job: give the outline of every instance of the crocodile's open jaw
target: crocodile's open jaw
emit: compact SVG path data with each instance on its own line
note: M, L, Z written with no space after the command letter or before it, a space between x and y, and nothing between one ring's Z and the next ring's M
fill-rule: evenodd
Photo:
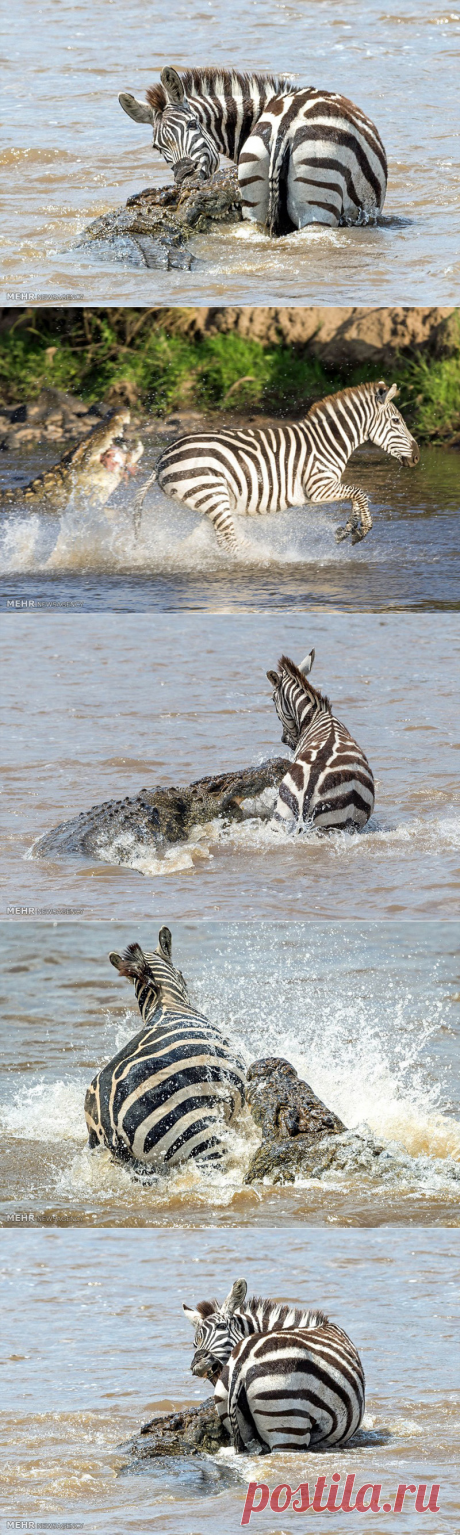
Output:
M117 439L110 448L100 455L99 461L106 470L117 477L117 484L122 480L127 483L131 477L137 473L138 464L143 451L142 443L138 442L135 448L130 450L126 444Z
M94 446L90 445L86 473L91 482L92 496L104 505L119 484L128 481L137 471L137 467L143 452L143 446L140 440L130 446L124 439L124 426L130 422L129 410L115 412L113 421L106 431L103 441Z
M125 427L130 423L130 410L122 407L108 413L105 418L97 422L73 448L67 450L56 464L50 466L26 485L6 490L4 494L5 509L13 502L23 503L34 509L42 503L45 510L59 513L65 510L71 497L81 499L86 503L104 506L122 481L127 481L135 472L144 449L140 441L125 442Z

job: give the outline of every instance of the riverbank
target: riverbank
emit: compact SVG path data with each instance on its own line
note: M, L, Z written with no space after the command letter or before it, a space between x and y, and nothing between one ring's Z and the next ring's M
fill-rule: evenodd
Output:
M226 418L249 415L299 416L324 394L381 375L400 386L399 405L419 441L460 444L460 324L457 311L442 309L149 309L31 309L3 310L0 316L0 400L5 446L9 446L9 426L24 427L37 440L32 409L45 389L65 392L89 406L126 403L141 416L147 412L160 421L175 411L204 413L225 412ZM11 420L17 410L23 419Z

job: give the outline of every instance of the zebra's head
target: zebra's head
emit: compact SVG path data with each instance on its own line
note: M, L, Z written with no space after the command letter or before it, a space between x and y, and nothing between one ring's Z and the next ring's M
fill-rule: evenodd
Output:
M216 1300L200 1302L195 1309L184 1304L183 1308L195 1331L195 1352L192 1359L191 1370L193 1374L206 1378L214 1385L235 1346L246 1333L244 1317L239 1309L244 1303L247 1292L246 1280L240 1279L235 1281L229 1294L221 1306Z
M370 392L374 410L369 430L369 436L372 442L383 449L401 463L413 467L418 464L420 455L418 446L406 425L401 414L393 403L394 397L399 391L395 383L390 388L382 381L365 386Z
M278 663L279 671L268 671L267 676L274 689L273 700L277 714L282 726L282 742L293 750L297 747L300 736L318 712L332 712L329 700L318 691L308 680L315 656L315 650L313 649L298 666L286 656L282 656Z
M207 180L219 166L219 154L217 148L198 117L194 104L188 100L181 77L171 65L161 71L161 83L148 90L146 103L141 102L130 93L121 92L118 99L124 111L136 122L150 123L153 129L153 148L159 151L173 171L175 181L179 184L188 176L197 175L203 180Z
M159 942L155 951L144 953L138 944L131 944L120 954L114 951L110 952L109 959L120 975L128 977L133 982L138 1003L142 1015L145 1020L156 1007L161 1005L173 1007L188 1002L187 986L182 973L172 965L172 942L171 931L165 926L159 932Z

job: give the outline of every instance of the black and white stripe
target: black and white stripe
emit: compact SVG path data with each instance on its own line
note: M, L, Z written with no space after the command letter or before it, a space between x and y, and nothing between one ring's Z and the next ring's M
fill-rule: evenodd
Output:
M374 802L374 778L366 756L345 727L333 716L329 699L321 694L308 680L315 653L313 649L299 667L284 655L278 663L279 670L266 673L274 689L273 701L283 729L282 741L295 752L294 761L280 784L273 818L290 829L294 826L304 827L307 823L323 830L349 830L363 827L372 813Z
M282 235L311 223L334 226L373 222L383 207L387 181L387 162L384 148L374 123L351 101L337 93L308 88L295 88L287 78L210 67L179 72L168 66L161 72L161 84L149 89L145 104L126 91L119 94L120 105L135 121L149 123L153 126L153 145L173 167L176 180L195 172L206 178L217 168L219 151L238 165L243 216L261 224L272 235Z
M221 1307L216 1301L203 1301L195 1310L183 1307L195 1330L195 1352L191 1367L194 1374L209 1379L214 1384L216 1407L227 1428L237 1453L265 1453L277 1450L305 1450L316 1445L345 1443L359 1428L365 1409L365 1379L358 1352L345 1332L319 1311L307 1311L254 1297L245 1303L246 1282L238 1279Z
M243 199L243 216L261 224L273 236L280 236L313 223L332 226L374 223L384 204L387 182L387 163L385 151L376 127L355 104L340 94L310 88L293 90L292 86L285 94L278 92L262 113L255 129L246 141L238 161L238 177Z
M413 466L420 460L418 447L393 401L398 386L378 381L345 389L314 404L305 418L297 423L238 430L209 431L179 438L163 451L155 470L135 499L135 518L138 523L145 494L155 479L167 495L211 519L220 543L231 552L242 546L235 525L235 517L264 515L307 503L315 504L351 501L351 507L345 527L337 528L336 537L341 540L351 535L352 544L363 539L372 527L368 496L358 487L341 479L350 455L368 439L402 463Z
M157 1167L170 1166L190 1158L203 1158L217 1164L225 1158L228 1148L222 1134L225 1124L232 1124L244 1102L245 1067L228 1040L190 1003L183 975L173 967L171 937L168 927L160 930L158 948L145 955L137 944L130 945L121 956L113 951L109 958L119 973L132 979L144 1026L94 1078L86 1094L85 1111L90 1146L105 1145L117 1158Z
M145 104L128 92L121 92L118 99L124 111L137 122L148 123L153 127L153 145L173 169L176 182L195 172L206 180L217 167L220 152L237 164L242 149L265 108L276 93L289 89L288 78L209 67L178 72L168 65L161 73L161 84L148 89Z

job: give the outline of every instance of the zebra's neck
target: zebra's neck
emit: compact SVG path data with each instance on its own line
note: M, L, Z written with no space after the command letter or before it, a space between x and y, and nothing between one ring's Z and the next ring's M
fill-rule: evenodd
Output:
M236 164L240 152L267 104L274 95L292 89L292 83L284 77L230 71L209 68L186 71L181 76L187 97L201 123L206 129L218 149Z
M163 988L160 997L157 989L150 986L144 982L138 982L135 987L136 998L143 1022L151 1024L157 1013L157 1022L161 1020L168 1011L184 1014L192 1014L196 1011L188 1000L184 998L182 991L171 986L167 991Z
M336 467L340 470L344 468L351 454L368 440L370 428L375 418L375 395L372 387L365 384L340 391L313 405L308 414L300 424L306 435L308 442L315 446L317 436L322 448L326 445L330 452Z
M312 688L302 688L294 683L291 698L291 704L295 712L298 729L298 740L295 750L298 751L314 720L321 714L331 714L329 702Z

